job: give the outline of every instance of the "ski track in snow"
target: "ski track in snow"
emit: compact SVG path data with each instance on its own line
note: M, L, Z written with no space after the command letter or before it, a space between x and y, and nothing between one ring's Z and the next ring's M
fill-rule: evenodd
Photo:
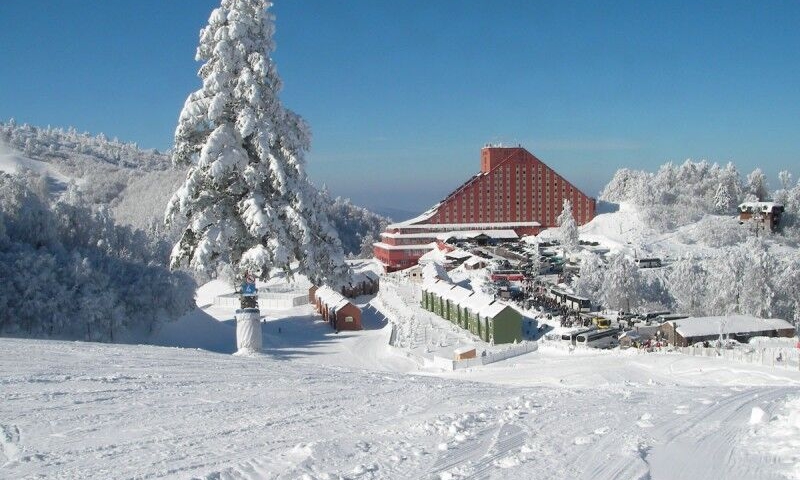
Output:
M792 466L769 452L750 448L750 412L755 405L769 413L800 393L792 382L747 386L713 385L709 386L611 383L597 386L507 385L324 365L322 358L310 356L301 361L268 355L241 358L195 350L156 347L0 339L0 478L50 477L55 478L180 478L235 479L279 478L426 479L574 478L579 479L691 479L700 478L763 479L784 478ZM548 361L542 354L532 354L529 361ZM579 362L581 357L565 357L557 360Z

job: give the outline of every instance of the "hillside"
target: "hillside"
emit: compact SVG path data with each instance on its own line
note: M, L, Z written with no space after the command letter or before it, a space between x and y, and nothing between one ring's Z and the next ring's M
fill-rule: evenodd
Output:
M108 207L117 222L143 230L172 241L176 240L180 226L165 232L162 224L165 208L171 196L183 182L187 171L172 167L169 155L158 151L141 149L134 143L125 143L99 135L79 133L74 129L44 128L27 125L17 125L13 120L6 123L0 122L0 171L11 173L27 170L48 176L56 193L65 191L70 181L74 182L89 205ZM362 254L363 246L372 242L388 223L387 219L364 208L354 205L347 198L335 197L323 190L328 213L340 235L346 254L357 255Z

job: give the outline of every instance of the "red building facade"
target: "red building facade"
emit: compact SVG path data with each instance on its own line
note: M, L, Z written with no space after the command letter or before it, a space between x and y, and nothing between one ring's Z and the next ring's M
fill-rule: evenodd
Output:
M445 238L452 232L474 231L481 230L491 237L493 231L504 231L513 230L519 236L537 234L543 229L556 226L556 219L562 210L564 200L568 198L572 202L573 214L579 226L588 222L595 217L596 200L586 195L524 148L484 147L481 152L481 170L434 207L418 217L407 221L389 225L380 242L374 243L374 256L382 261L387 271L397 270L414 265L419 258L433 247L436 240Z

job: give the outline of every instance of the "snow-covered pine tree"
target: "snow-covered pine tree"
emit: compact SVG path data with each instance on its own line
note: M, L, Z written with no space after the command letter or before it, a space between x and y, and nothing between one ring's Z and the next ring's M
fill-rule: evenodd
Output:
M748 192L756 197L760 201L765 201L768 197L769 193L768 184L766 176L760 168L757 168L747 176L747 186Z
M579 242L579 235L577 225L572 212L572 205L570 199L564 199L562 211L556 220L559 226L558 231L558 238L566 253L574 252L578 248Z
M638 306L641 296L641 273L633 260L621 253L617 253L610 256L608 265L603 279L601 300L604 306L608 308L630 312Z
M716 212L722 214L730 213L732 209L732 205L733 201L728 190L725 184L719 183L713 198L714 206Z
M696 316L702 316L708 311L709 297L707 293L708 273L699 259L690 255L675 262L668 277L669 291L674 300L679 312Z
M782 187L773 193L773 198L775 202L781 204L785 206L789 203L789 194L791 187L792 180L792 176L790 172L786 170L779 171L779 180Z
M274 20L266 0L222 0L221 6L211 13L208 25L201 30L196 59L204 62L198 73L204 85L187 98L176 129L173 164L190 166L185 182L170 200L165 216L167 223L184 218L188 225L172 252L171 263L174 268L186 264L197 270L211 271L218 265L231 265L238 274L249 272L264 280L274 267L290 273L290 262L299 261L299 271L318 284L341 285L348 271L339 238L326 215L317 192L309 182L304 171L304 154L310 143L309 129L303 119L284 107L278 98L281 82L270 54L273 49Z
M528 263L529 265L528 270L529 274L535 277L541 274L542 265L541 258L538 247L538 241L531 244L535 253L529 258Z
M588 298L595 304L601 303L602 297L602 288L604 281L605 269L602 260L597 254L585 250L582 254L579 275L573 279L572 285L577 295Z
M795 251L788 254L788 257L780 264L775 285L778 286L775 304L772 314L776 316L793 322L796 326L800 328L800 251Z
M709 265L707 272L708 311L714 314L735 314L740 313L740 304L743 292L742 280L745 263L744 249L740 247L722 249Z
M778 271L778 265L777 261L768 248L763 238L759 237L750 237L742 248L745 261L742 277L743 293L741 301L741 312L758 317L765 318L772 316L777 292L776 279Z

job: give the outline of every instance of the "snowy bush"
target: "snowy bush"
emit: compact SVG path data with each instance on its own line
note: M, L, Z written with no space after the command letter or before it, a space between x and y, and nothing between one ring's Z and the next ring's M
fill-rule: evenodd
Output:
M5 280L0 286L0 334L19 336L44 336L105 341L116 341L126 332L149 332L161 322L173 320L194 306L193 296L196 285L187 274L167 270L164 242L155 242L140 231L115 225L107 211L102 209L94 212L88 208L60 201L51 207L46 196L35 192L36 177L0 175L0 276Z

